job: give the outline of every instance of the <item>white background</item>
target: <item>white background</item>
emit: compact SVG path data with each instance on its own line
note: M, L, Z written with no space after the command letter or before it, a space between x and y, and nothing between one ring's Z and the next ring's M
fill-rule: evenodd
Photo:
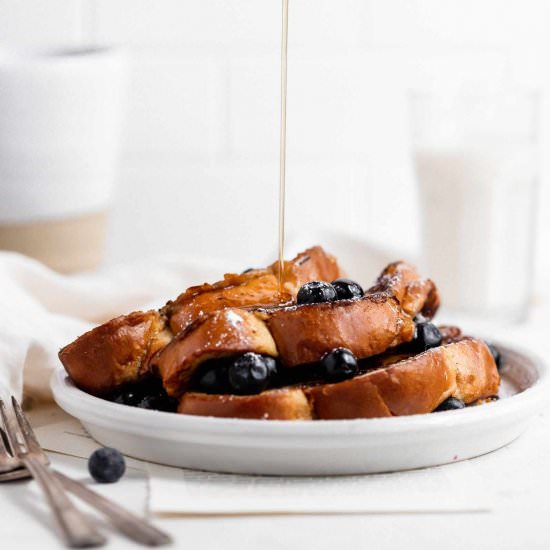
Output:
M276 251L276 204L278 175L280 0L0 0L0 43L19 46L44 46L93 43L120 45L128 50L131 69L126 121L107 257L110 263L166 252L184 256L212 256L228 261L228 268L251 265ZM516 84L546 88L549 78L550 4L542 0L290 0L288 134L288 234L310 233L317 227L339 229L415 256L419 248L416 193L408 142L407 89L442 82L477 82L506 87ZM542 180L537 242L537 287L544 292L550 275L550 210L550 187L543 168L549 151L547 116L542 113Z
M36 46L93 42L118 44L127 48L131 61L131 87L107 257L110 263L166 252L189 256L215 256L234 266L247 266L275 251L278 171L278 104L280 0L43 0L0 0L0 44ZM550 77L550 2L541 0L291 0L288 145L289 233L309 232L316 227L334 227L415 254L419 249L416 195L408 142L406 89L442 81L487 81L509 86L513 81L547 88ZM491 549L548 548L548 421L545 415L517 443L474 462L497 503L492 514L331 516L167 519L161 522L182 547L227 548L307 548L314 539L317 548L487 548ZM4 536L16 548L59 547L47 524L50 517L14 485L0 491ZM538 223L537 286L548 295L550 271L550 188L548 173L550 119L546 108L542 121L542 176ZM119 487L122 503L142 508L145 501L145 482L130 491L130 476ZM532 326L531 340L547 347L545 315ZM473 499L480 487L472 487Z

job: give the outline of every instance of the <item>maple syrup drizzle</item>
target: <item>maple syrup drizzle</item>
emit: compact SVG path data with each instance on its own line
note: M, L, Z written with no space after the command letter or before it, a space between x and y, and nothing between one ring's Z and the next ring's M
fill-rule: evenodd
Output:
M289 0L282 0L282 26L281 49L281 110L280 133L280 159L279 182L279 223L278 246L279 278L279 294L281 299L283 299L284 281L284 255L285 233L285 186L286 164L286 119L287 97L287 57L288 35L288 8Z

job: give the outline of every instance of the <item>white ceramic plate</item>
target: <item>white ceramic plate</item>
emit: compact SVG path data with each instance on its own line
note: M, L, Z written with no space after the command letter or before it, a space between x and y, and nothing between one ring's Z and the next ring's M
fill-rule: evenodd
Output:
M489 404L452 411L403 417L326 421L274 421L227 419L184 415L139 409L109 402L92 396L76 388L61 368L54 373L51 384L55 399L64 410L79 419L92 436L103 445L116 447L129 456L168 465L197 469L236 473L282 475L323 475L385 472L433 466L482 455L506 445L519 436L550 395L550 376L544 363L529 353L499 345L503 358L501 400Z

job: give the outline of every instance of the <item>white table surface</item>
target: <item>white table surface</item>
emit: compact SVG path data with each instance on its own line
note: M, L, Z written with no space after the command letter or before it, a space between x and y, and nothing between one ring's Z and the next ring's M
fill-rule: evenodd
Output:
M171 534L175 541L173 547L190 549L259 550L309 548L333 550L347 548L424 550L429 549L446 550L470 548L497 549L550 549L550 414L545 412L535 418L527 432L508 447L470 461L494 497L492 512L477 513L415 514L372 514L342 515L195 517L153 518L156 523ZM19 481L0 485L0 544L2 549L30 548L44 550L61 548L52 527L50 515L33 482ZM103 492L141 514L146 514L148 506L148 485L146 476L141 471L131 470L119 483L102 487ZM498 334L530 347L537 346L539 355L548 349L549 340L544 321L548 312L539 308L528 325L501 329ZM88 478L85 460L51 453L52 463L74 477L84 479ZM135 544L111 532L109 548L138 548ZM38 425L51 421L49 414L43 414L38 418L32 418L33 424Z
M261 550L299 548L333 549L337 548L416 549L461 549L465 548L504 549L550 549L550 502L548 495L550 484L550 416L546 414L536 418L527 433L506 448L474 460L475 466L497 498L493 512L489 513L353 515L234 517L197 517L154 519L158 525L173 535L176 548ZM57 549L61 546L51 528L51 518L32 482L21 481L3 484L0 489L0 507L2 548L16 549L23 548ZM131 471L122 481L108 488L109 495L139 513L144 513L147 507L147 480L139 472ZM81 478L87 478L85 460L51 454L52 463L73 475L78 469ZM113 533L108 548L137 548L134 544Z

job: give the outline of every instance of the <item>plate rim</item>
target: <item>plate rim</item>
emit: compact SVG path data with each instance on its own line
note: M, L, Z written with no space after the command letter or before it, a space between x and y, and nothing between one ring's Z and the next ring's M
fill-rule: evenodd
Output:
M420 414L396 417L344 419L340 420L300 421L225 418L179 414L141 409L110 402L90 394L76 387L62 366L55 368L50 380L50 386L56 402L64 411L85 423L89 422L97 426L113 427L113 418L117 419L117 424L123 424L126 431L137 435L147 432L149 437L155 438L155 433L147 431L162 426L162 433L157 436L164 439L167 432L180 434L209 437L215 434L226 437L260 435L264 437L313 438L321 436L348 437L351 433L396 435L413 430L432 430L443 427L454 427L489 418L494 421L501 417L507 417L517 409L527 407L536 408L546 398L550 400L550 390L545 391L550 384L550 369L539 355L518 346L506 345L496 341L497 347L525 357L536 369L538 377L534 383L520 393L481 407L474 407L453 411L443 411L436 414Z

